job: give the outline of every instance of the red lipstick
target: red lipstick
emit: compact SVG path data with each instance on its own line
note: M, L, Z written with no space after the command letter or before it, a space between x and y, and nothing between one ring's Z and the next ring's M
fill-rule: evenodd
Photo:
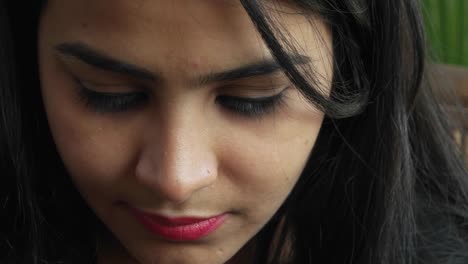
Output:
M152 233L168 240L177 241L192 241L197 240L213 232L222 225L228 215L224 214L206 218L192 217L182 217L172 218L154 214L147 213L130 207L132 213L141 224Z

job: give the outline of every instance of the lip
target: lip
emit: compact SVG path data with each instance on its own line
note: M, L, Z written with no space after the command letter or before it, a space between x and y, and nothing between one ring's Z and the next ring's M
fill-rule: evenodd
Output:
M227 217L227 214L222 214L210 217L168 217L161 215L149 213L130 207L129 206L130 211L134 216L147 230L156 235L168 240L175 241L193 241L198 240L212 233L216 230L223 224Z

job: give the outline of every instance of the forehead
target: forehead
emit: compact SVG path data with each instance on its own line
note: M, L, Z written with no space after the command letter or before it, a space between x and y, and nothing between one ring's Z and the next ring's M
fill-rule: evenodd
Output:
M265 44L239 1L231 0L75 0L51 0L44 12L42 22L49 44L53 45L65 41L79 41L138 64L161 70L161 65L169 72L188 73L193 69L179 68L183 65L193 65L197 70L205 71L215 68L227 68L246 61L271 56ZM313 30L309 33L301 27L310 26L301 15L281 15L281 25L291 25L292 35L299 35L299 42L310 42L310 37L320 31ZM275 5L276 11L286 7L279 3ZM317 49L308 43L308 46L312 52Z
M79 25L84 29L90 31L94 29L102 33L109 33L113 32L139 34L151 36L156 34L159 39L178 34L179 37L210 33L212 36L222 34L234 33L251 26L246 14L242 7L237 1L215 0L200 0L196 1L190 0L96 0L57 0L50 2L48 10L57 11L53 14L69 25Z

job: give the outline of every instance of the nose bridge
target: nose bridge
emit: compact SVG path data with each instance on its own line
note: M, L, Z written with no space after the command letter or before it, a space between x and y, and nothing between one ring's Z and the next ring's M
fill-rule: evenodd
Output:
M137 167L137 176L142 183L149 187L163 199L173 202L182 202L188 199L192 194L201 189L210 185L216 180L217 174L217 166L215 157L207 130L203 125L205 122L202 113L190 107L180 105L168 112L155 123L153 133L149 136L142 152L142 156Z

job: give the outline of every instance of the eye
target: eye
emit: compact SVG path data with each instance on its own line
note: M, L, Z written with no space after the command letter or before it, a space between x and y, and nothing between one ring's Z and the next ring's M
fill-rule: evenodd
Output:
M288 89L284 89L284 90L277 94L272 96L264 97L257 97L253 98L222 95L217 97L216 100L217 103L228 110L238 114L242 116L252 118L256 117L260 117L267 114L272 112L283 103L284 99L284 92Z
M148 95L143 92L120 93L114 92L99 92L94 88L90 87L90 84L77 80L78 88L78 96L87 107L96 112L101 113L111 113L122 112L137 108L142 106L146 103L148 99Z
M132 92L128 93L112 92L99 92L89 84L77 79L76 81L78 85L78 94L80 99L85 105L85 106L98 113L116 113L123 112L142 107L148 100L148 95L144 92ZM272 112L283 103L284 97L284 93L287 89L287 88L279 93L272 96L264 97L244 97L225 95L221 95L216 98L216 103L230 111L245 117L251 118L258 117Z

